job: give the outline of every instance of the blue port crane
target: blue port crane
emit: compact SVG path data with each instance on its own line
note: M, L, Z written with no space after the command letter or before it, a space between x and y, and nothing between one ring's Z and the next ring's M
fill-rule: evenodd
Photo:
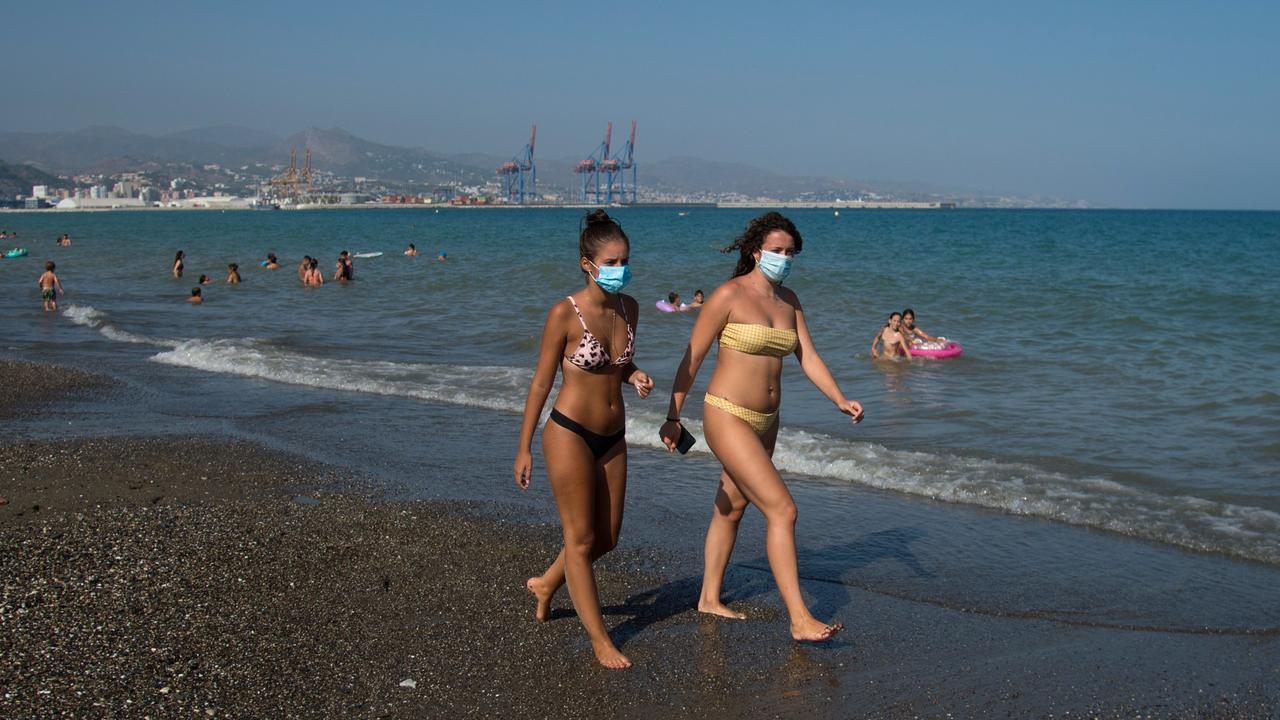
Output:
M579 177L581 190L580 197L582 203L600 203L602 194L601 185L601 172L606 164L610 161L610 148L613 122L609 121L604 140L587 158L578 162L574 171Z
M601 169L605 177L607 203L635 204L637 200L636 166L634 158L634 148L636 129L636 121L632 121L629 138L620 151L604 163ZM628 194L627 171L630 171L631 180ZM615 197L615 176L618 191Z
M527 200L531 202L537 200L536 184L537 176L534 155L536 140L536 124L532 126L530 140L518 154L497 169L497 174L502 178L502 195L507 203L525 204Z

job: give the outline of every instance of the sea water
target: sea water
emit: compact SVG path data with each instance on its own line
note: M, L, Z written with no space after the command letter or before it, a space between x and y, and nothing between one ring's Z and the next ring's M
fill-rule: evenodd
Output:
M863 402L867 420L855 427L809 384L795 361L785 363L781 430L775 459L801 505L802 569L810 579L853 584L929 601L1137 626L1245 628L1280 627L1273 603L1280 552L1280 213L1044 211L791 211L805 244L787 284L799 294L815 344L847 396ZM439 474L466 475L447 494L482 498L510 492L509 466L543 321L551 304L584 284L577 260L578 210L449 208L296 212L138 212L0 215L1 225L18 231L31 256L0 263L1 348L8 354L107 370L124 380L127 400L25 423L27 432L50 434L189 429L246 434L389 476L421 495L439 494ZM647 503L649 518L684 528L692 544L706 517L717 467L701 441L688 459L666 457L657 438L669 386L697 313L660 313L653 304L675 290L685 301L726 281L736 258L719 253L758 211L639 208L613 211L631 237L632 293L641 303L636 362L658 380L653 398L627 400L633 503ZM919 327L965 346L959 359L874 362L870 342L890 312L913 307ZM295 268L303 253L318 257L328 278L343 249L384 255L356 261L356 282L301 288ZM54 259L67 291L57 317L42 315L35 280L45 259ZM1199 602L1151 610L1153 597L1190 588ZM200 273L213 278L201 307L184 302ZM701 438L699 401L687 403L691 431ZM186 274L174 280L170 268L177 250L186 252ZM240 264L241 285L223 284L230 261ZM268 251L280 256L281 270L260 268ZM64 231L75 241L68 249L53 244ZM422 255L402 256L410 242Z

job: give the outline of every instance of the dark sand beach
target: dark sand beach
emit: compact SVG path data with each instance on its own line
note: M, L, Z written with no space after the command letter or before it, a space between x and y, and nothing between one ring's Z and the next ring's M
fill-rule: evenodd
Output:
M599 668L563 593L549 622L535 625L523 579L547 562L559 546L557 527L531 524L497 503L383 502L376 482L234 437L153 436L42 441L17 438L0 447L0 540L0 717L701 717L1275 717L1280 654L1275 637L1128 631L980 614L889 597L845 586L805 585L819 610L840 610L847 632L820 646L799 646L786 639L785 620L768 574L735 564L727 581L736 605L752 616L746 623L718 621L691 612L699 581L669 548L624 545L598 566L606 622L637 668L621 674ZM4 398L0 411L23 411L32 401L101 386L102 378L23 364L42 384ZM642 508L627 521L646 522Z
M698 622L676 595L657 603L648 594L663 578L645 570L656 559L634 550L601 567L601 590L619 635L635 635L627 650L644 667L622 680L594 666L589 649L564 602L552 622L534 626L531 600L512 571L546 563L557 541L556 529L479 515L466 506L437 503L380 503L352 491L332 492L343 480L314 465L242 442L179 437L12 444L0 449L0 470L10 502L0 512L5 547L0 674L4 717L113 714L168 716L196 711L231 717L310 716L588 716L642 713L648 707L692 714L727 709L734 692L761 678L756 654L732 660L710 675L688 672L690 643L669 643L671 636L698 632Z
M93 389L109 384L110 379L73 369L31 362L0 358L0 376L5 382L0 383L0 417L36 411L36 404L74 395L86 393Z

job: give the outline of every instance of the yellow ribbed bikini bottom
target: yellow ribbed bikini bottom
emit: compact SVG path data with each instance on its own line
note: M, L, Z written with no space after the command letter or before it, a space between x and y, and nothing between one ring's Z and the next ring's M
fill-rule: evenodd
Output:
M763 435L771 428L778 418L778 410L771 413L763 413L743 407L717 396L707 393L704 397L704 403L715 407L744 421L759 435Z

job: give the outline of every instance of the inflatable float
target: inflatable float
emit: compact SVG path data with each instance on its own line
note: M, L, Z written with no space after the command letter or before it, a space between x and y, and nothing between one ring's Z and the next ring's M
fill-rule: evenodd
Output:
M4 258L16 258L26 256L29 251L25 248L14 248L4 253Z
M959 343L940 338L935 342L925 342L912 345L911 352L913 357L923 357L939 359L955 357L960 355L963 351L963 347Z
M668 313L682 311L688 306L683 303L677 307L665 300L660 300L655 303L655 305L659 311Z

